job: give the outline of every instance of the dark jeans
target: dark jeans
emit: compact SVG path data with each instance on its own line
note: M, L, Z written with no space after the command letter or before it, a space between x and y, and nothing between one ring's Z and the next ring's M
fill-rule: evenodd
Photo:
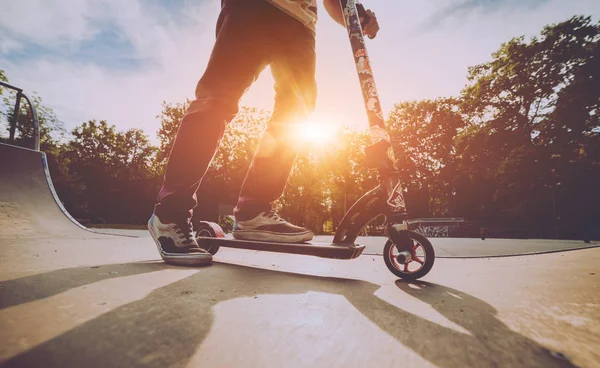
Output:
M272 202L281 197L297 153L291 134L290 124L305 118L313 111L316 98L315 65L315 34L301 23L264 0L223 0L221 12L217 24L217 37L206 69L196 88L196 98L189 107L182 121L170 155L162 187L158 195L155 212L163 222L173 222L191 218L193 209L197 204L196 192L215 154L223 135L226 124L232 120L238 112L239 100L266 66L270 65L275 82L275 98L274 111L245 178L234 213L238 219L249 219L261 212L270 210Z

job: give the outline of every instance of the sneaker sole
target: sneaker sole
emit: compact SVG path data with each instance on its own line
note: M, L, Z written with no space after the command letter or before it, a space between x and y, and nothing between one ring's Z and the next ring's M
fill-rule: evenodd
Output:
M258 241L278 243L300 243L309 241L313 239L313 235L310 231L299 233L289 234L285 234L265 231L253 230L234 230L233 233L233 237L238 240Z
M148 229L156 245L158 250L161 257L166 263L174 265L193 266L199 266L208 265L212 263L212 254L194 254L196 255L184 254L168 253L163 251L150 222L148 222Z

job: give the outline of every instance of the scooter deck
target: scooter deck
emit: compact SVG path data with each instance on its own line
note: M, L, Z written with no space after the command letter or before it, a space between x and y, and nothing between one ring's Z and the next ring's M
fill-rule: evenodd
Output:
M353 259L358 257L364 251L365 245L349 244L314 243L279 243L239 240L228 238L198 237L197 239L201 247L204 245L217 245L221 247L258 250L263 251L315 256L323 258L338 259Z

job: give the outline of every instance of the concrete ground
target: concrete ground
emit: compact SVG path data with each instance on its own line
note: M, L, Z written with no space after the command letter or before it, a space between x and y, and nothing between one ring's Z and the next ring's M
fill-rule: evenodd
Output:
M4 367L402 367L600 367L600 262L600 248L515 257L472 259L437 259L433 271L419 282L409 283L400 281L386 269L381 256L367 255L347 261L221 248L212 266L197 269L164 265L150 239L97 235L92 239L0 238L0 364Z

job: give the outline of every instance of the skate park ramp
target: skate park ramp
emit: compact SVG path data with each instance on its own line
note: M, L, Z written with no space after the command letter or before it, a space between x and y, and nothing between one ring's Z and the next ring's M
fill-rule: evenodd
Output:
M0 143L0 238L13 240L27 238L99 238L108 237L112 238L116 235L111 235L89 230L79 223L66 211L55 192L49 172L46 155L42 152L15 146Z

